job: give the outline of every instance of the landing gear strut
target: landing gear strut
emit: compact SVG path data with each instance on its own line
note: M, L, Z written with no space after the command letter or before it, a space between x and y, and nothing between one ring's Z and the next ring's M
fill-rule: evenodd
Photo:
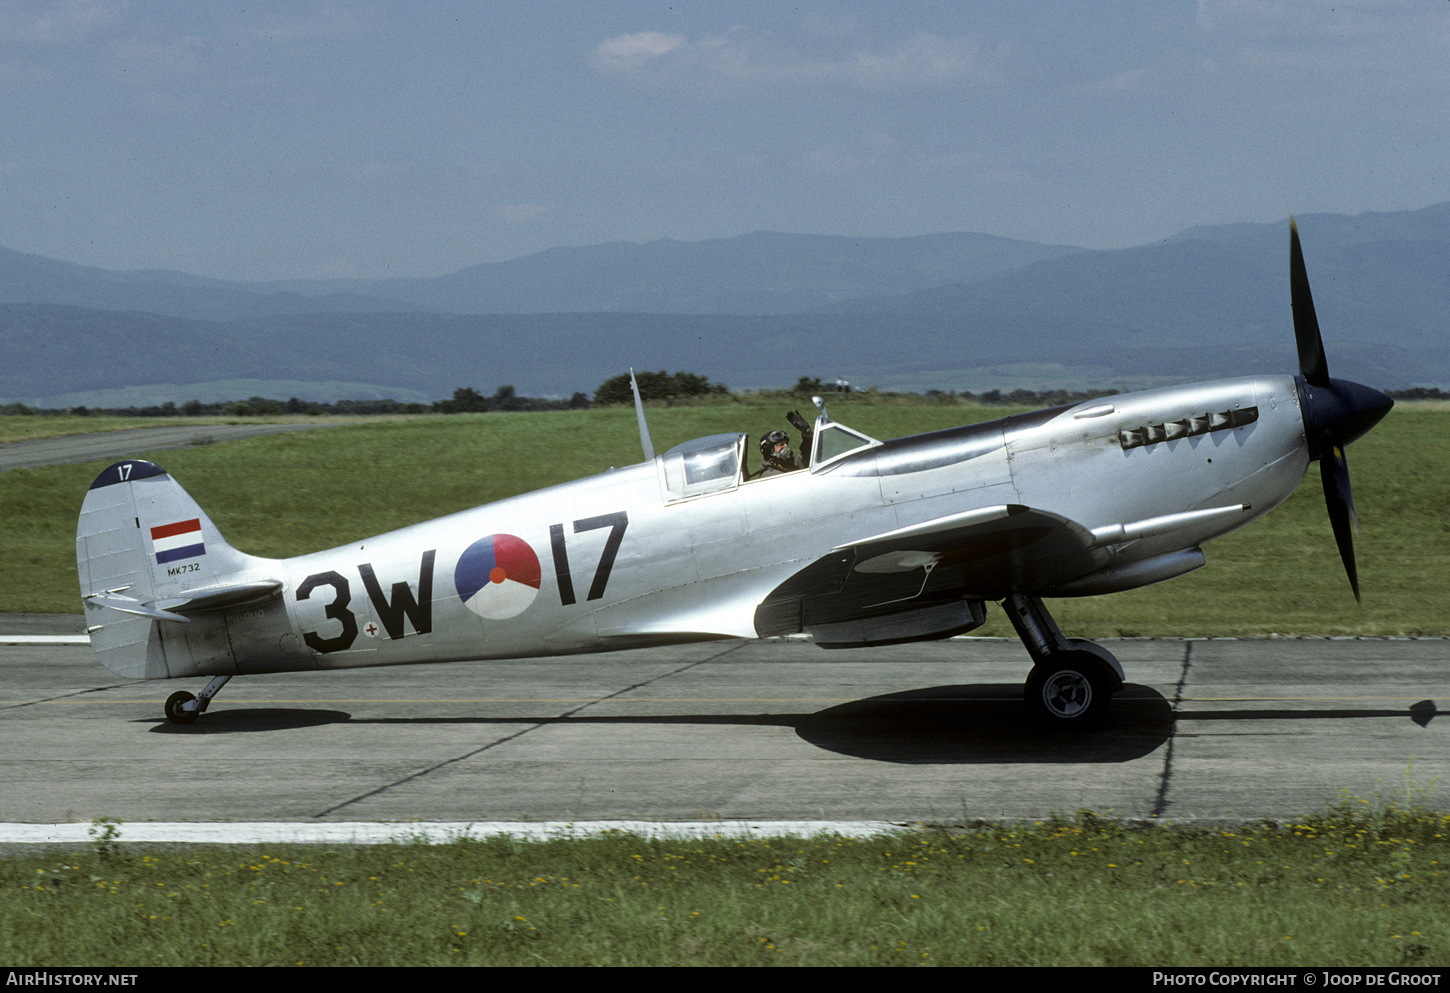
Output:
M1052 727L1073 728L1092 726L1104 716L1111 697L1123 684L1123 671L1117 659L1105 649L1089 641L1065 638L1038 597L1015 594L1003 601L1003 606L1034 663L1024 687L1024 701L1035 718Z
M207 708L211 700L228 681L232 677L224 675L213 678L198 696L185 691L179 691L168 697L164 709L167 720L173 724L186 725L193 723Z

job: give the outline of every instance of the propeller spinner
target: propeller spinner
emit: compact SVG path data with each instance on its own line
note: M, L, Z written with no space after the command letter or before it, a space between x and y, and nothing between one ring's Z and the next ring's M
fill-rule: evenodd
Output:
M1393 406L1393 400L1378 390L1357 383L1330 378L1295 221L1291 218L1291 295L1294 327L1301 375L1296 377L1310 458L1318 460L1327 508L1341 559L1357 602L1361 599L1353 547L1352 523L1357 524L1346 457L1343 449L1378 423Z

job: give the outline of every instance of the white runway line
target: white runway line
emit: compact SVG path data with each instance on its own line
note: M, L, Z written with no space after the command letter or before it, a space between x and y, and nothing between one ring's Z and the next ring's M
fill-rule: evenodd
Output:
M0 634L0 645L90 645L90 639L89 635L36 635L20 634L14 635Z
M0 844L85 844L97 842L108 826L115 829L105 840L110 843L257 844L356 844L417 843L438 844L503 836L517 840L540 841L618 833L654 839L683 839L838 836L858 838L879 836L911 830L914 825L884 821L788 821L750 820L706 822L621 821L539 822L429 822L405 823L352 822L321 823L285 822L145 822L110 824L76 823L46 824L0 823Z

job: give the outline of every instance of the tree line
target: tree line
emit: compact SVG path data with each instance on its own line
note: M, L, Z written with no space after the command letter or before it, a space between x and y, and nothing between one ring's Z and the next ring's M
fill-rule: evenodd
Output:
M520 396L513 385L500 385L491 396L469 387L456 388L450 398L429 403L402 402L391 399L314 402L292 397L284 401L256 396L243 400L207 403L194 399L181 404L169 401L158 405L117 408L38 408L15 402L0 406L0 415L170 417L221 416L235 417L292 415L370 415L482 413L580 409L634 402L628 373L604 381L591 396L579 391L567 399ZM957 402L1010 406L1053 406L1119 394L1120 390L1083 391L1018 389L1007 392L995 389L981 393L928 390L924 396ZM707 377L689 372L668 373L663 371L635 373L643 401L687 402L702 397L731 395L724 383L711 383ZM802 376L795 386L779 392L799 396L850 391L849 383ZM1394 400L1450 400L1450 392L1435 388L1417 387L1386 392Z

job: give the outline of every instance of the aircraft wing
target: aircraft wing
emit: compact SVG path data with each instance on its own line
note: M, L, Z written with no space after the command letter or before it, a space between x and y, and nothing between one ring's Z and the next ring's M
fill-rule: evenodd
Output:
M755 612L756 629L761 636L800 631L834 630L837 626L914 612L932 630L964 630L973 626L962 601L1000 599L1014 592L1040 590L1082 576L1108 564L1112 555L1100 535L1061 515L1021 505L1005 504L969 511L866 537L837 547L775 588Z

